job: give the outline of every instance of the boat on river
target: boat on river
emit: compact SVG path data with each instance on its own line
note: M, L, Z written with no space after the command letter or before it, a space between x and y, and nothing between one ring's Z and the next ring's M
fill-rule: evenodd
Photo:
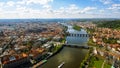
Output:
M62 62L58 67L58 68L62 68L62 67L65 63L66 62Z

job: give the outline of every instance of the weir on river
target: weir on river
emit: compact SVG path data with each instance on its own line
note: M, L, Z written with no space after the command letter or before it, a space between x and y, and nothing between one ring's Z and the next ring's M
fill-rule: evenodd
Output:
M87 46L83 46L85 45L81 46L74 44L64 44L63 46L71 47L76 48L80 48L89 49L91 47Z
M90 35L88 34L84 34L72 33L68 33L67 36L78 37L90 37Z

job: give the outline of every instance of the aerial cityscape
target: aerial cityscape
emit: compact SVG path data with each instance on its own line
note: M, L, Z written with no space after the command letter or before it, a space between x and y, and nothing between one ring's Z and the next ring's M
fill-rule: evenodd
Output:
M120 68L120 0L0 0L0 68Z

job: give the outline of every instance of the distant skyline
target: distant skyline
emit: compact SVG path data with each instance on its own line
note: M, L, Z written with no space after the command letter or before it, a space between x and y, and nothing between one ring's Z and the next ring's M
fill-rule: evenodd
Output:
M14 19L18 18L16 19L27 18L120 18L120 0L0 0L0 19Z

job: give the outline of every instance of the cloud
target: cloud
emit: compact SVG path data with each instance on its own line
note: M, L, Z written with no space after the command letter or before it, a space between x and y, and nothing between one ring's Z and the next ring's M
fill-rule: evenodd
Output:
M41 6L43 7L40 9L34 9L29 7L29 8L25 6L17 5L14 11L13 10L11 11L5 11L0 13L5 13L1 15L5 15L4 16L0 16L1 17L7 16L9 18L60 18L61 17L66 18L70 17L68 18L76 17L74 18L79 17L82 15L88 16L84 13L87 13L96 9L98 8L94 7L91 7L79 8L77 5L73 4L70 5L65 7L61 7L55 10L56 9L53 9L51 5L46 4Z
M70 13L70 15L79 14L77 15L84 13L90 13L88 12L93 11L97 9L96 7L89 7L91 6L83 8L79 8L77 5L73 4L72 4L67 7L61 7L57 10L54 10L54 13L59 14L69 15Z
M114 4L111 6L116 7L120 7L120 4Z
M17 1L16 4L21 5L27 4L26 3L26 1L24 0L20 1Z
M98 0L104 4L111 4L112 2L112 0Z
M79 10L78 6L74 5L76 4L72 4L66 7L61 7L55 10L53 10L53 11L55 15L62 14L66 15L73 14L78 14Z
M74 4L72 4L70 5L63 10L68 14L78 14L80 12L80 8Z
M98 11L101 13L104 13L106 11L102 9Z
M119 17L120 19L120 4L112 4L111 6L107 8L109 12L111 12L112 15L115 15Z
M77 10L78 8L75 4L71 4L68 9L71 10Z
M55 8L54 9L54 5L51 5L51 2L53 2L53 0L17 0L16 2L12 0L10 1L4 2L0 2L0 18L74 18L72 17L77 18L79 18L84 17L82 18L89 17L108 17L114 15L113 16L113 17L117 16L116 17L119 15L120 17L120 13L118 13L119 11L114 12L115 14L113 15L112 12L113 11L109 11L110 9L113 10L120 9L120 4L113 4L108 8L107 6L107 10L106 8L100 8L96 6L87 6L81 7L83 6L79 6L76 4L71 4L63 6L59 5L61 7ZM99 0L103 3L105 4L109 4L112 2L108 2L108 1L112 1L110 0ZM106 10L110 12L106 13L108 12L106 12ZM106 1L107 1L106 3L105 1Z
M65 7L61 7L58 9L53 11L53 12L55 15L62 14L66 14L66 13L65 9L66 11Z
M26 0L27 5L28 4L32 4L31 3L44 5L50 3L48 2L53 2L53 0Z
M4 2L0 2L0 7L3 7L4 6Z
M11 1L9 1L5 4L8 6L14 6L15 2Z
M120 4L112 4L112 6L107 9L115 10L119 10L120 8Z
M82 15L88 14L92 14L92 11L94 11L98 8L94 7L89 7L91 6L83 8L79 8L77 5L73 4L72 4L67 7L60 7L59 9L55 10L53 10L53 14L58 16L61 17L61 16L66 17L78 17Z
M25 13L30 10L29 9L29 8L18 6L17 7L15 11L18 13Z
M84 8L81 12L82 13L88 13L86 12L91 11L97 9L96 7L88 7Z
M44 10L45 9L52 9L52 6L47 4L42 6Z

